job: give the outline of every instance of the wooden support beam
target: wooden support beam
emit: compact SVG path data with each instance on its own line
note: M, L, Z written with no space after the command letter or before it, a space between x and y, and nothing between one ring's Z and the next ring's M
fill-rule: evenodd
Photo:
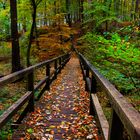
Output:
M98 120L97 120L99 124L100 129L102 133L104 140L108 140L109 126L108 122L104 114L101 106L99 102L98 98L96 94L92 94L92 99L95 111L96 111L97 116ZM113 138L112 140L114 140Z

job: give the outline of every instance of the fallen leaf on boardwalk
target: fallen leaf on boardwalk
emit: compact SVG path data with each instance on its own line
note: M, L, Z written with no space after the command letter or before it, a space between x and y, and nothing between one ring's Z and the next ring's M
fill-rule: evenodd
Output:
M48 140L44 137L42 137L41 140Z
M51 129L50 134L54 135L54 131L52 130Z
M57 126L52 125L48 127L51 129L52 129L56 127Z
M34 125L39 126L45 126L45 124L44 123L40 123L38 122Z
M48 140L52 140L53 139L53 135L49 134L45 134L46 137L50 139Z
M91 134L86 137L88 140L92 140L94 136Z
M46 132L50 132L52 130L50 129L46 129Z
M26 130L28 131L27 132L31 134L35 131L31 128L30 128Z
M52 116L51 116L44 117L48 120L51 120L52 118Z
M50 115L51 114L50 110L47 110L44 112L48 115Z

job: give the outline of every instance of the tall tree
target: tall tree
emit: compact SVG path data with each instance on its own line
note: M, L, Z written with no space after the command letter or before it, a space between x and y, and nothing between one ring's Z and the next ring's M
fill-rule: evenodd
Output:
M72 23L71 19L70 8L70 0L66 0L66 9L67 13L66 17L66 21L68 24L70 28L71 26L71 21Z
M36 35L34 36L37 36L36 21L37 8L40 3L42 0L30 0L32 9L32 24L30 32L29 42L27 52L27 66L30 66L31 65L30 60L30 54L31 46L34 34Z
M83 12L84 8L83 4L84 2L84 0L80 0L80 13L79 11L80 15L80 21L83 22L84 16Z
M19 40L18 34L17 23L17 4L16 0L10 0L10 5L11 21L11 31L12 47L12 72L16 72L16 71L20 70L21 66L20 65L20 55Z
M136 11L137 17L139 20L140 18L140 0L136 0L135 13Z

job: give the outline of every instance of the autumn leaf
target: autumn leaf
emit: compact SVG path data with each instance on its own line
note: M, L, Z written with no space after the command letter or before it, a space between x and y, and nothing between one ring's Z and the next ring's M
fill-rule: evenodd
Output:
M26 130L28 131L27 132L31 134L35 131L31 128L30 128Z

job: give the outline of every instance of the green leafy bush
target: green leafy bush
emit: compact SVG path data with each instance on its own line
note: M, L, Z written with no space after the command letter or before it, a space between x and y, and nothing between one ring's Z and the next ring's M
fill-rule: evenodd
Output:
M136 92L139 93L140 85L139 77L140 69L140 48L136 47L136 45L129 42L130 37L127 35L122 38L118 33L109 33L105 34L105 37L103 36L88 32L85 36L84 35L81 39L82 41L83 39L86 44L84 45L88 46L88 50L86 46L86 50L85 48L84 53L93 64L100 70L102 74L112 82L123 94L134 93ZM105 39L108 38L110 39Z

